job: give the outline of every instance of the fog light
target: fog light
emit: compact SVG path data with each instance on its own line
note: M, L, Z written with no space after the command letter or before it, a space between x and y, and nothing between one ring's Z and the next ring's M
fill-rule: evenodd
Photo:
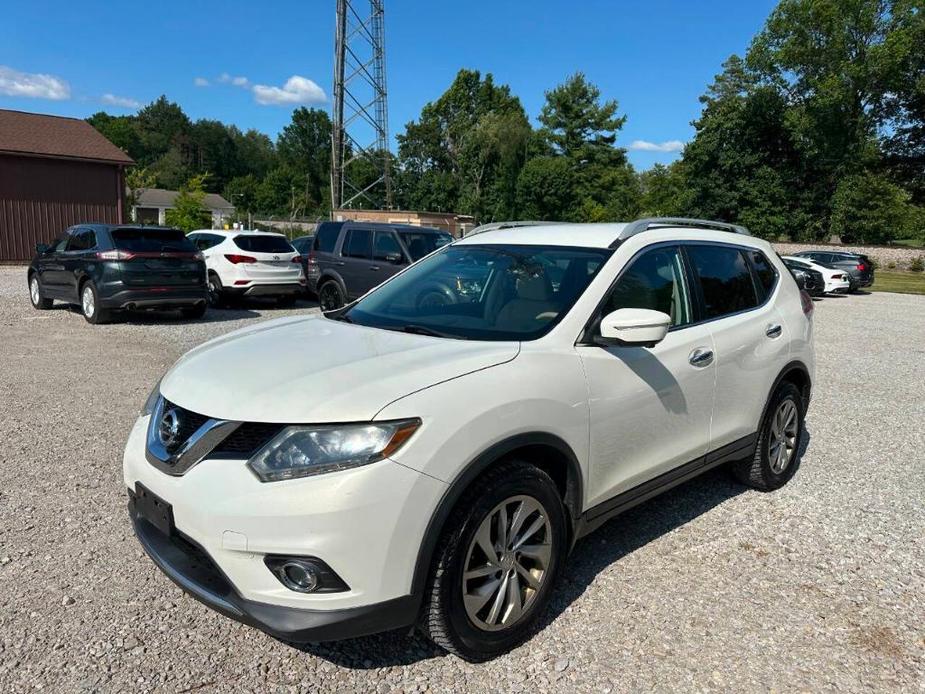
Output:
M305 593L326 593L348 591L348 587L340 577L323 561L314 557L300 557L269 555L264 558L265 564L268 568L284 586L293 591Z
M311 564L295 561L288 561L282 565L281 569L285 580L284 581L290 589L302 592L312 592L319 586L319 577L316 568Z

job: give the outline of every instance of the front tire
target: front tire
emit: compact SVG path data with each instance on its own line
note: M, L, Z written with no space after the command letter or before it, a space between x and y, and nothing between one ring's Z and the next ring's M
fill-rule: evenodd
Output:
M53 304L52 300L44 297L42 291L40 282L38 276L34 274L29 278L30 299L34 308L38 310L47 310L51 308Z
M775 390L763 419L755 452L752 458L733 464L732 471L739 481L748 486L763 491L770 491L780 488L792 478L799 464L800 450L804 434L804 404L801 392L793 383L785 381Z
M524 461L510 461L500 465L479 479L463 496L447 523L437 549L424 599L420 628L437 645L467 660L475 662L487 660L512 649L532 634L547 605L567 547L567 531L565 510L554 482L544 471Z
M110 321L110 312L100 307L99 297L98 293L92 281L88 281L81 286L80 297L81 303L80 305L81 311L85 319L92 324L101 324Z

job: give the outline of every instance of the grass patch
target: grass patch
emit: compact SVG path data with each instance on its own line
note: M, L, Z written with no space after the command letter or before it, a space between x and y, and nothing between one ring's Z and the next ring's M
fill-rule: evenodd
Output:
M879 270L875 271L875 281L872 287L868 288L872 291L878 291L925 295L925 273L899 272L894 272Z
M925 247L925 242L921 239L903 239L899 240L893 240L893 245L915 248L920 248Z

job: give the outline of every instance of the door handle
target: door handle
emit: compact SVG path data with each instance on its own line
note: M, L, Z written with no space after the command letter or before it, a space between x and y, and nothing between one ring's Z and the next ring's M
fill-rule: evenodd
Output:
M766 336L770 338L775 338L779 337L782 333L782 326L779 324L774 324L768 326L766 330Z
M369 265L369 269L373 271L377 271L380 270L380 266L378 265L371 265L370 267Z
M689 358L689 363L694 366L701 368L707 366L713 362L714 356L713 351L705 348L697 348L690 353Z
M345 262L343 261L337 261L336 260L335 265L339 267L345 266Z

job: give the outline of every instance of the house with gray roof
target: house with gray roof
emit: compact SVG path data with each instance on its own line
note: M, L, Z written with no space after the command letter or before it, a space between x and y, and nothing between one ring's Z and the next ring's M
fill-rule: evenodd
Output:
M145 188L138 191L137 199L131 210L132 220L138 223L166 225L166 211L173 208L179 192L170 190L155 188ZM206 193L203 202L204 207L211 215L213 229L221 229L230 219L234 212L234 206L220 195L213 193Z

